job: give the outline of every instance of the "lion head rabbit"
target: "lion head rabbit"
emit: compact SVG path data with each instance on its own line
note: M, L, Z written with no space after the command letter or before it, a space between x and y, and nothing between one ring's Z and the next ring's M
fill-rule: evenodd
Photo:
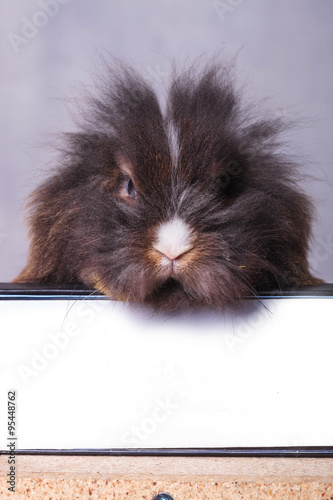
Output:
M298 185L299 171L297 163L281 152L280 137L286 126L280 117L259 117L254 106L244 105L229 69L223 64L209 63L202 69L195 67L173 74L164 110L151 86L131 68L125 66L112 72L108 67L102 91L91 96L80 130L64 135L61 161L55 173L31 194L29 219L31 240L28 264L15 281L44 284L84 284L115 299L166 310L193 307L222 310L248 296L256 296L259 291L316 284L322 281L311 275L307 261L313 209L311 202Z

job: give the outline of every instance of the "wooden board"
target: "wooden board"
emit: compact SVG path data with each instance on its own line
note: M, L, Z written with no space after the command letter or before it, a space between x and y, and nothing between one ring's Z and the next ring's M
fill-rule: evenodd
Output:
M253 458L137 457L31 456L17 456L18 477L15 495L9 496L6 486L6 475L8 471L7 456L3 455L0 458L0 497L20 499L33 498L61 499L88 498L143 499L152 500L157 493L164 491L169 492L175 500L251 499L260 498L316 500L315 499L331 500L333 496L333 459L285 458Z

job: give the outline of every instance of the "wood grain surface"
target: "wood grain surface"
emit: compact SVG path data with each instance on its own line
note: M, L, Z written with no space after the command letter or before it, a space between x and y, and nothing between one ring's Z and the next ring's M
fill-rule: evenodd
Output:
M106 477L110 479L148 480L156 477L171 480L211 480L215 481L236 480L256 480L264 478L268 480L289 480L294 479L304 480L333 481L333 458L316 459L312 458L242 458L206 457L202 458L192 457L114 457L82 456L39 456L17 455L16 459L19 476L51 476ZM7 456L3 454L0 458L0 475L4 476L8 471Z
M54 500L93 499L139 500L153 500L158 493L169 492L174 500L251 500L260 499L289 500L333 500L333 459L297 458L245 458L149 457L50 456L17 456L17 472L15 494L8 491L7 477L8 469L7 456L3 454L0 458L0 498L11 500L43 499Z

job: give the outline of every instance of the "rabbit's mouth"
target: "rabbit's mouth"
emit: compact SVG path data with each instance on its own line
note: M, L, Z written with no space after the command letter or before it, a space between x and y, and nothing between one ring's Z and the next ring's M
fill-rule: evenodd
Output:
M174 310L186 307L187 303L190 304L190 298L181 282L176 279L170 276L166 281L157 288L154 291L150 296L146 298L145 303L151 304L159 309Z
M165 281L157 291L159 293L166 295L180 290L184 291L184 289L181 283L176 279L172 277L170 277Z

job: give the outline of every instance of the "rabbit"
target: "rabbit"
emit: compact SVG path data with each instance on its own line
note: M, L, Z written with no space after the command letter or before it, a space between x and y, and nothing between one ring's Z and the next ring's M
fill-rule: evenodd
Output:
M82 284L113 299L162 310L199 308L223 311L249 297L257 297L259 292L322 283L310 272L307 258L313 217L313 203L299 186L300 172L298 162L286 155L281 148L281 136L287 129L282 117L259 115L255 106L245 104L229 67L223 63L209 62L203 68L196 65L173 72L164 108L150 84L134 69L125 65L113 71L109 65L103 77L105 83L90 98L78 131L64 134L61 162L54 173L34 191L29 202L30 250L27 265L14 281L20 283L73 285Z

